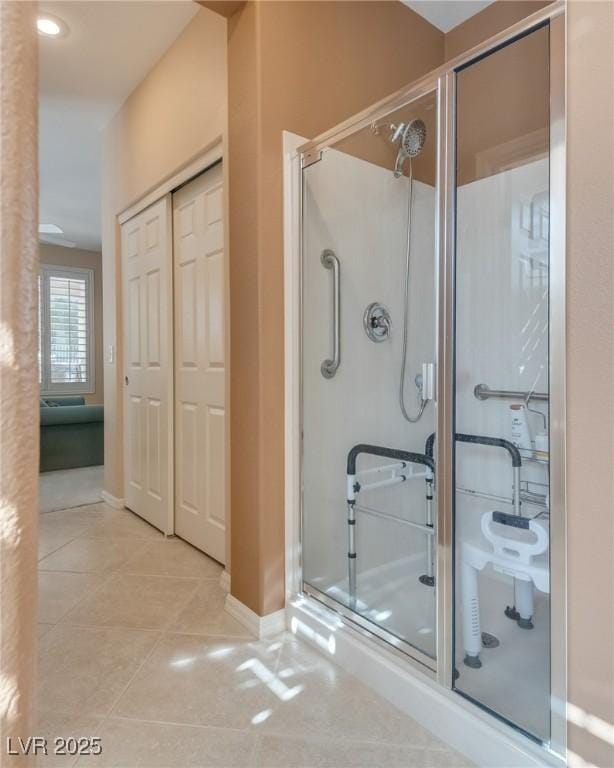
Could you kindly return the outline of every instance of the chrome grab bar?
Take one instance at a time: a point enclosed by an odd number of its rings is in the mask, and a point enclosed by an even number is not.
[[[510,454],[513,471],[513,498],[514,514],[520,517],[521,513],[520,484],[520,469],[522,465],[522,458],[520,452],[516,446],[506,439],[487,436],[469,434],[455,433],[455,441],[505,449]],[[432,459],[434,452],[435,433],[432,433],[427,439],[425,445],[425,455]]]
[[[417,523],[413,521],[363,505],[355,504],[354,509],[359,512],[375,517],[380,518],[413,528],[428,536],[434,536],[435,531],[432,525]]]
[[[498,398],[527,401],[536,400],[549,401],[549,394],[545,393],[530,391],[526,391],[500,390],[490,389],[487,385],[482,383],[475,386],[474,391],[475,398],[482,401],[491,398]]]
[[[333,355],[332,359],[325,359],[321,365],[321,370],[322,376],[329,379],[334,377],[340,364],[340,265],[339,260],[335,253],[329,249],[324,249],[321,255],[321,262],[324,268],[333,270]]]

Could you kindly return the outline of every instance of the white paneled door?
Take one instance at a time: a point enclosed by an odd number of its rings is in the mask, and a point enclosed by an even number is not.
[[[173,193],[175,380],[175,533],[222,563],[225,559],[225,319],[224,276],[225,272],[222,165],[218,164]]]
[[[125,505],[165,533],[173,533],[172,413],[172,282],[171,267],[172,237],[171,196],[167,195],[122,225],[122,269],[124,325],[124,423]]]

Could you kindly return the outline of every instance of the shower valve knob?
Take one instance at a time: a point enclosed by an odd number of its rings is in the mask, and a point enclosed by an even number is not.
[[[367,306],[363,318],[363,327],[368,338],[375,343],[379,343],[386,340],[390,334],[392,325],[390,314],[386,307],[378,302],[373,302]]]

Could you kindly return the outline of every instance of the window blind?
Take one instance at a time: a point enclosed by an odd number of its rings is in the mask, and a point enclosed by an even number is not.
[[[86,392],[92,390],[92,295],[93,271],[88,269],[79,270],[45,266],[41,272],[40,333],[40,350],[42,389],[48,392]]]

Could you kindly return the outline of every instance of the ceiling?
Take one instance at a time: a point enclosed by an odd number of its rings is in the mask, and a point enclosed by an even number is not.
[[[402,0],[403,3],[422,16],[428,21],[445,33],[479,12],[492,3],[495,0]]]
[[[198,10],[198,6],[190,0],[99,0],[66,0],[43,2],[39,2],[39,12],[59,17],[68,26],[69,34],[58,38],[40,37],[40,222],[61,227],[63,234],[45,236],[46,241],[95,250],[100,249],[101,131],[128,96],[177,37]],[[449,30],[490,4],[494,0],[402,0],[406,4],[444,32]]]
[[[60,236],[45,235],[45,241],[61,244],[73,243],[78,247],[94,250],[100,249],[101,131],[128,96],[172,43],[197,11],[199,6],[189,0],[160,1],[88,0],[67,0],[58,2],[39,2],[39,14],[49,13],[65,22],[69,29],[68,35],[57,38],[40,37],[40,116],[39,139],[40,163],[40,223],[58,225],[64,231]]]

